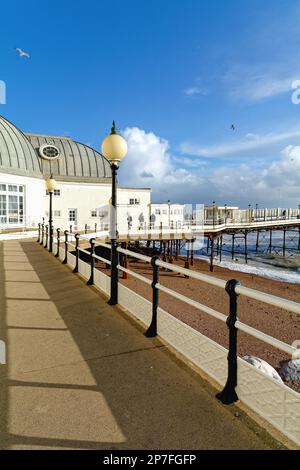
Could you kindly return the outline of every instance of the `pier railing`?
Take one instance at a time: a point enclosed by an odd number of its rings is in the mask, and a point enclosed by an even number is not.
[[[217,394],[217,398],[224,404],[232,404],[240,398],[248,401],[244,398],[243,379],[239,370],[245,368],[245,362],[238,358],[238,332],[241,331],[281,351],[290,356],[299,356],[299,349],[246,324],[238,319],[238,296],[244,296],[300,315],[300,303],[242,286],[238,280],[234,279],[227,281],[163,261],[157,256],[150,257],[119,246],[117,250],[118,254],[117,270],[131,276],[149,286],[152,291],[151,316],[146,327],[145,333],[146,337],[154,337],[160,334],[158,325],[160,321],[166,321],[166,315],[171,316],[159,307],[159,293],[162,292],[203,312],[225,324],[228,331],[229,341],[229,347],[227,353],[227,371],[225,383],[221,392]],[[95,265],[96,261],[101,261],[106,267],[112,269],[110,257],[111,246],[94,238],[89,239],[78,233],[74,234],[67,231],[62,235],[57,228],[54,246],[56,250],[55,256],[60,258],[64,264],[71,264],[73,271],[83,273],[89,285],[97,284],[95,274],[104,276],[98,285],[106,294],[111,295],[107,276],[98,271]],[[228,296],[228,315],[218,311],[169,288],[160,283],[160,269],[182,274],[186,278],[191,278],[219,288],[226,292]],[[273,382],[272,387],[276,389],[274,393],[284,390],[288,401],[291,395],[298,407],[294,413],[298,420],[300,419],[300,395],[279,382],[265,376],[264,379]],[[129,268],[127,262],[127,257],[146,263],[152,268],[152,280]],[[278,428],[300,444],[300,425],[296,433],[281,428],[275,418],[263,416],[271,421],[274,426]],[[47,247],[47,235],[45,230],[43,234],[41,231],[37,242]],[[209,342],[210,347],[213,342],[194,330],[195,334],[200,336]],[[105,254],[97,255],[96,246],[104,250]],[[138,296],[134,292],[126,288],[126,295]],[[186,354],[188,358],[197,363],[197,359]],[[120,305],[124,304],[124,290],[121,298]],[[254,407],[257,412],[260,405],[256,403]],[[264,415],[264,410],[262,406],[259,414]],[[183,328],[187,328],[183,323],[179,322]],[[115,289],[118,291],[119,280]],[[255,369],[247,363],[248,368]],[[220,374],[224,377],[224,369]],[[201,360],[198,364],[202,368]],[[144,317],[140,311],[145,324]],[[168,341],[168,336],[164,334]],[[178,346],[179,351],[182,346]]]

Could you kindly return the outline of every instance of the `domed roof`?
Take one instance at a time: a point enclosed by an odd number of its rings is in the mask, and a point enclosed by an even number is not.
[[[96,183],[104,182],[111,177],[111,171],[109,162],[98,152],[87,145],[74,141],[70,138],[28,133],[24,133],[6,119],[0,116],[0,172],[42,178],[47,178],[52,174],[55,179],[62,181],[95,182]]]
[[[0,115],[0,171],[4,173],[13,173],[21,175],[42,176],[41,170],[39,164],[36,154],[32,146],[24,134],[11,123]]]

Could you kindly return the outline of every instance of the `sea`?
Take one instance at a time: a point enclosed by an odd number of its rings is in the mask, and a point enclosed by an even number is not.
[[[285,256],[283,256],[283,232],[279,231],[273,231],[272,238],[272,250],[270,254],[269,249],[269,233],[261,232],[260,234],[258,251],[256,253],[256,242],[257,236],[255,232],[248,234],[247,242],[248,248],[248,263],[245,262],[245,257],[244,238],[236,238],[235,243],[235,251],[233,261],[231,250],[232,236],[223,235],[222,254],[222,261],[220,261],[215,248],[215,253],[214,264],[234,271],[244,272],[263,277],[296,284],[300,284],[300,252],[298,249],[299,231],[286,231],[286,247]],[[207,254],[207,245],[196,241],[195,246],[195,258],[202,259],[209,262],[210,250]]]

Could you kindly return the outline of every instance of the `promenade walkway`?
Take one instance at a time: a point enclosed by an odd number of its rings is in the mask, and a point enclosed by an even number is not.
[[[212,449],[256,449],[279,448],[278,444],[234,406],[225,407],[216,401],[212,387],[176,359],[159,340],[145,338],[140,329],[119,310],[108,305],[105,298],[62,264],[33,240],[0,242],[0,339],[5,341],[7,346],[7,365],[0,365],[0,449],[7,449]]]

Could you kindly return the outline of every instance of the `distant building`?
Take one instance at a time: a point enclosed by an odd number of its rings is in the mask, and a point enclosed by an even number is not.
[[[225,222],[225,219],[229,224],[233,220],[237,219],[239,214],[239,207],[235,206],[224,206],[213,205],[209,206],[204,206],[204,220],[206,224],[211,224],[215,223],[217,224]]]
[[[184,217],[184,205],[169,203],[165,203],[159,204],[151,203],[151,209],[150,220],[152,224],[158,227],[162,224],[163,227],[167,227],[169,226],[175,228],[179,228],[183,225]]]

